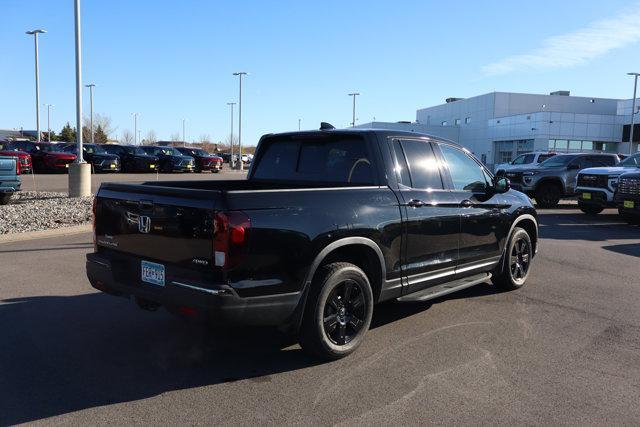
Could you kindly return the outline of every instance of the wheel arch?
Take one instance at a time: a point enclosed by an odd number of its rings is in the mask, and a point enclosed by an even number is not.
[[[503,269],[506,258],[505,254],[508,249],[510,239],[516,227],[522,228],[528,233],[532,243],[533,255],[537,254],[538,246],[538,222],[535,216],[529,213],[525,213],[517,216],[511,225],[505,245],[502,251],[502,260],[500,264],[500,268]]]
[[[534,192],[539,190],[538,189],[545,185],[549,185],[549,184],[557,186],[560,188],[562,194],[564,194],[566,190],[563,182],[560,178],[554,177],[546,177],[548,178],[543,178],[538,181],[535,186],[534,191]]]

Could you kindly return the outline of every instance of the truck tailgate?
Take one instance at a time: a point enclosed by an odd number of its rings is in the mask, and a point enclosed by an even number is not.
[[[211,268],[213,252],[212,243],[214,232],[214,210],[221,197],[221,191],[199,190],[142,185],[120,184],[103,184],[97,196],[96,207],[96,242],[98,247],[154,261],[187,268],[200,267]]]

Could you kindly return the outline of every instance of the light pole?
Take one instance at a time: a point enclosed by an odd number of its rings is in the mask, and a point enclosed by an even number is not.
[[[636,94],[638,77],[640,73],[631,72],[626,74],[634,77],[634,85],[633,96],[631,116],[630,135],[630,143],[629,154],[633,154],[633,148],[634,126],[634,120],[636,105]]]
[[[138,138],[137,123],[137,118],[139,114],[138,112],[131,113],[131,114],[134,118],[134,145],[138,145],[138,141],[137,136]]]
[[[36,96],[36,114],[37,136],[37,142],[41,142],[40,128],[39,99],[39,64],[38,41],[38,34],[43,34],[47,32],[42,29],[36,29],[31,31],[27,31],[26,34],[34,36],[35,56],[35,74]]]
[[[301,120],[299,117],[298,122],[298,129],[300,132],[301,128]]]
[[[182,122],[182,130],[183,142],[183,146],[186,146],[185,128],[185,126],[186,118],[185,120],[183,117]]]
[[[90,88],[90,140],[91,144],[94,144],[94,137],[93,116],[93,90],[95,86],[96,85],[92,83],[84,86]]]
[[[50,132],[51,132],[50,123],[50,108],[55,106],[52,104],[44,104],[47,108],[47,118],[48,136],[48,140],[49,144],[51,141],[51,137]]]
[[[141,130],[138,130],[137,133],[138,137],[138,141],[142,142],[141,141]]]
[[[238,123],[239,129],[238,133],[239,157],[239,170],[243,170],[242,151],[242,142],[241,138],[242,132],[242,77],[248,74],[245,72],[234,72],[233,75],[239,77],[239,116]]]
[[[233,111],[236,104],[235,102],[230,102],[226,104],[230,106],[231,117],[230,136],[230,147],[231,151],[230,164],[231,168],[235,168],[235,164],[233,156],[233,127],[234,113]]]
[[[352,120],[352,127],[355,127],[356,115],[356,97],[360,95],[360,93],[354,93],[356,92],[352,93],[349,93],[348,96],[352,96],[353,98]]]

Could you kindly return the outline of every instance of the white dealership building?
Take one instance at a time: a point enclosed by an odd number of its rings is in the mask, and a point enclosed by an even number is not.
[[[601,151],[619,153],[629,153],[629,125],[631,117],[631,100],[626,100],[570,96],[569,91],[557,91],[548,95],[495,92],[468,98],[448,98],[444,104],[417,110],[415,122],[400,122],[396,123],[376,122],[364,124],[358,127],[391,128],[425,133],[455,141],[466,147],[489,166],[509,161],[519,154],[532,151],[553,150],[560,152],[571,151]],[[634,152],[640,139],[640,126],[636,125],[634,129]],[[640,120],[637,114],[635,122]]]

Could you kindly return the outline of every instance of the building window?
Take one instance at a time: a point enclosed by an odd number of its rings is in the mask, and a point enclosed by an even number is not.
[[[465,124],[469,124],[471,122],[471,118],[470,117],[466,117],[465,120]]]
[[[447,126],[448,124],[448,122],[446,121],[442,121],[441,124],[443,126]]]
[[[575,140],[571,140],[570,142],[569,140],[569,151],[580,151],[582,148],[582,141]]]
[[[461,123],[461,119],[455,119],[455,125],[460,125]]]

